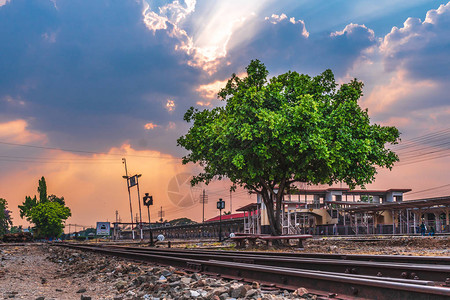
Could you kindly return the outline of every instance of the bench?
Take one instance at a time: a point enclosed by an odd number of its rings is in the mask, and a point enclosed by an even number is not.
[[[297,239],[298,241],[298,248],[303,248],[303,240],[310,238],[312,238],[312,235],[285,235],[281,236],[261,236],[260,239],[266,241],[268,246],[272,246],[272,241],[276,240],[279,241],[286,241],[288,244],[291,239]]]
[[[250,234],[236,233],[236,236],[230,238],[231,240],[236,241],[238,247],[240,248],[244,248],[245,246],[245,242],[248,241],[250,245],[254,246],[256,243],[256,241],[257,239],[262,237],[263,236],[269,236],[267,235]]]
[[[284,241],[288,243],[291,239],[295,239],[298,240],[298,247],[303,249],[303,245],[302,241],[309,238],[312,238],[312,235],[293,235],[273,236],[264,234],[256,235],[242,234],[238,234],[230,239],[236,241],[238,247],[240,248],[244,248],[245,246],[245,242],[248,241],[250,245],[255,245],[257,239],[261,240],[266,241],[268,246],[272,246],[272,242],[275,240],[280,241]]]

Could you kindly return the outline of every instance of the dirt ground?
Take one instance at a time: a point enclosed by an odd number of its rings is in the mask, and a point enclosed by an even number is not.
[[[226,242],[225,245],[210,242],[172,243],[172,247],[197,249],[206,248],[211,248],[227,250],[254,251],[278,251],[314,253],[358,254],[389,255],[404,255],[427,256],[450,256],[450,236],[412,236],[408,237],[404,236],[395,237],[387,236],[351,237],[335,236],[337,237],[317,237],[303,241],[304,249],[298,249],[295,245],[294,241],[291,241],[291,247],[267,247],[264,242],[257,242],[255,247],[236,249],[233,242]],[[168,247],[164,243],[161,247]]]
[[[411,237],[386,237],[352,238],[336,237],[317,239],[311,239],[304,242],[305,247],[304,252],[330,253],[347,254],[365,254],[404,255],[431,256],[450,256],[450,236],[415,236]]]
[[[55,299],[81,299],[81,295],[86,295],[95,293],[101,299],[113,299],[111,291],[113,287],[101,282],[88,282],[86,278],[80,274],[67,274],[61,266],[47,259],[53,250],[47,246],[30,244],[25,246],[4,246],[0,248],[1,257],[0,278],[0,296],[3,299],[15,298],[20,299],[40,300]]]

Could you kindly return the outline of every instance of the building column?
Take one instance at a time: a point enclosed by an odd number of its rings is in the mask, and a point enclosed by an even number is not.
[[[450,224],[449,225],[450,212],[449,214],[450,210],[447,206],[446,211],[446,225],[449,226]]]
[[[441,214],[436,214],[434,211],[435,222],[434,226],[435,228],[435,232],[441,232],[440,227],[440,222],[439,215]]]
[[[395,234],[395,211],[392,210],[392,222],[393,230],[393,234]]]
[[[369,234],[369,222],[368,213],[365,213],[366,220],[367,224],[367,234]]]
[[[377,214],[375,211],[373,214],[373,234],[374,234],[378,233],[376,232],[377,224]]]
[[[413,212],[413,216],[414,220],[413,223],[414,221],[414,228],[413,233],[417,233],[416,230],[418,222],[418,214],[417,212]]]

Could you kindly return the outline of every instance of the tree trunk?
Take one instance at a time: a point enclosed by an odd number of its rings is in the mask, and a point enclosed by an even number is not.
[[[264,203],[265,204],[271,232],[271,235],[280,235],[282,234],[281,229],[281,225],[279,221],[277,221],[277,219],[276,215],[279,215],[280,212],[274,209],[273,197],[270,192],[266,190],[267,191],[261,191],[260,195],[262,196]]]

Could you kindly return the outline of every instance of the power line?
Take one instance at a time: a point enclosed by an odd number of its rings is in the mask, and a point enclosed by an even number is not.
[[[392,147],[399,149],[406,147],[409,147],[409,144],[418,144],[422,143],[431,139],[436,139],[440,137],[448,135],[450,132],[450,127],[446,129],[442,130],[413,138],[410,139],[405,141],[402,141],[398,144],[392,145]]]
[[[450,184],[446,184],[446,185],[439,186],[423,190],[411,192],[412,193],[408,193],[408,196],[414,194],[416,194],[425,192],[433,190],[436,190],[441,188],[450,186]]]
[[[115,158],[95,158],[91,157],[81,158],[61,158],[41,157],[34,157],[16,156],[4,155],[0,155],[0,158],[22,159],[39,160],[43,160],[62,161],[89,161],[96,160],[113,161],[117,161],[117,159]]]
[[[83,161],[72,161],[74,162],[66,161],[43,161],[29,160],[9,159],[1,159],[0,157],[0,161],[5,162],[25,163],[47,164],[51,163],[52,164],[115,164],[119,162],[107,162]]]
[[[391,149],[396,152],[400,159],[398,164],[395,166],[403,166],[446,157],[450,156],[450,147],[447,146],[450,144],[450,127],[442,130],[431,133],[407,140],[400,144],[391,146]]]
[[[12,146],[14,146],[32,148],[38,149],[53,150],[57,150],[61,151],[74,153],[93,154],[102,155],[119,156],[123,157],[124,156],[138,157],[145,158],[153,158],[164,159],[177,160],[181,160],[181,158],[179,157],[166,157],[147,155],[125,154],[111,153],[99,152],[83,150],[78,150],[65,148],[51,147],[40,146],[23,144],[4,142],[0,142],[0,144]]]

